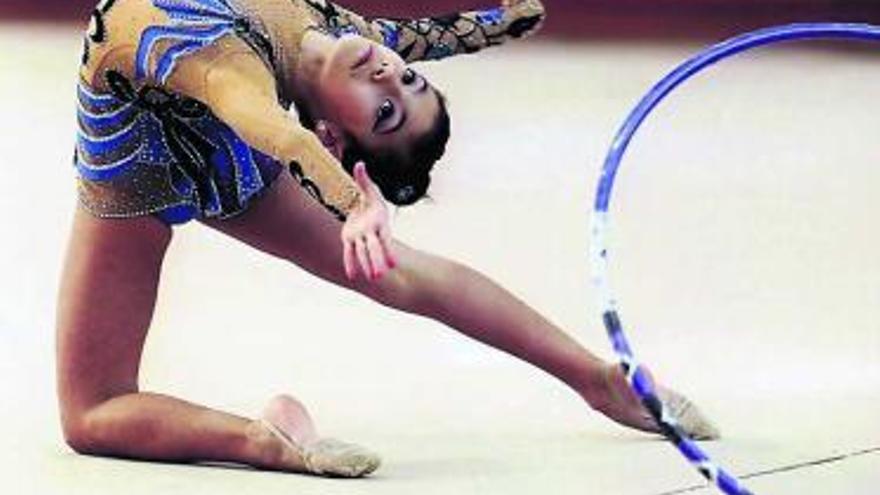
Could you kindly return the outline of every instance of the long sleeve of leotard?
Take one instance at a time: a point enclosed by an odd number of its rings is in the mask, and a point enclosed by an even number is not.
[[[228,125],[248,144],[288,165],[293,175],[308,192],[340,221],[344,221],[359,202],[361,194],[355,183],[335,158],[312,132],[302,126],[278,101],[274,76],[260,57],[239,39],[230,38],[219,44],[181,61],[167,83],[169,88],[204,102],[218,118]]]
[[[544,7],[540,0],[507,0],[495,8],[415,19],[405,19],[378,17],[370,19],[326,0],[304,0],[318,14],[318,19],[326,28],[338,33],[351,32],[366,36],[395,50],[408,62],[440,59],[459,54],[476,52],[487,47],[502,44],[508,40],[528,36],[539,29],[546,15]]]

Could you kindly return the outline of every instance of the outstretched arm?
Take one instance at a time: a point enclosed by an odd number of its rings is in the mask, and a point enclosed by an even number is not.
[[[338,33],[353,32],[370,38],[395,50],[408,62],[436,60],[463,53],[473,53],[488,47],[501,44],[512,38],[522,38],[538,31],[545,17],[545,9],[540,0],[502,0],[501,6],[495,8],[416,19],[378,18],[369,19],[325,0],[306,0],[323,18],[325,27]]]
[[[338,219],[345,222],[342,232],[346,273],[352,278],[360,271],[372,280],[395,264],[395,257],[391,248],[391,237],[387,207],[377,187],[371,182],[362,163],[356,164],[354,180],[347,174],[336,159],[312,132],[300,125],[278,102],[274,77],[260,58],[242,42],[241,46],[225,50],[216,56],[198,54],[182,61],[167,83],[171,88],[206,103],[218,118],[227,124],[251,146],[289,165],[292,174],[309,193]]]
[[[251,146],[287,165],[304,188],[329,211],[340,220],[344,220],[358,204],[360,192],[354,181],[313,133],[304,127],[278,103],[275,78],[259,57],[242,43],[240,47],[228,48],[216,56],[210,57],[199,54],[181,61],[177,69],[168,82],[171,89],[204,102],[218,118],[228,125]]]

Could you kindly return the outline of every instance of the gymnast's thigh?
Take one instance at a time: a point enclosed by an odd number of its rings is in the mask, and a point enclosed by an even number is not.
[[[340,239],[342,224],[330,215],[300,187],[288,172],[282,172],[262,197],[253,202],[243,213],[232,218],[220,219],[201,218],[199,222],[271,255],[293,262],[311,273],[340,285],[348,285],[342,264],[342,247]]]
[[[314,275],[336,284],[377,298],[395,280],[394,270],[379,281],[371,283],[365,281],[360,277],[353,281],[348,280],[344,271],[341,235],[342,224],[305,192],[289,173],[283,171],[263,197],[256,201],[242,214],[228,219],[200,219],[202,223],[237,239],[264,252],[292,262]],[[403,251],[409,251],[402,244],[395,242],[396,251],[400,259]]]
[[[136,391],[138,371],[142,348],[153,312],[162,261],[171,237],[171,229],[150,216],[121,220],[99,219],[78,206],[74,219],[59,290],[57,312],[57,360],[58,391],[63,415],[69,420],[96,405],[115,396]]]

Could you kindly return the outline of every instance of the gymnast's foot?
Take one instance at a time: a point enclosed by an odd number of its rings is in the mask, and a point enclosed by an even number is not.
[[[610,365],[603,371],[605,390],[601,399],[590,401],[591,406],[617,423],[650,433],[660,433],[660,428],[643,406],[628,384],[622,370],[616,365]],[[720,432],[692,402],[681,394],[662,386],[657,386],[657,395],[677,418],[682,429],[694,440],[714,440],[720,438]]]
[[[337,477],[355,478],[368,475],[379,467],[381,461],[377,455],[361,447],[330,438],[323,438],[318,435],[314,423],[304,406],[298,400],[286,395],[281,395],[270,400],[259,419],[252,422],[248,429],[248,435],[265,450],[268,461],[262,467],[270,469]]]

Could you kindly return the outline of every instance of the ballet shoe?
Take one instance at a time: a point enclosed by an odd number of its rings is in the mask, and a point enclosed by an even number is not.
[[[267,405],[259,420],[259,424],[278,440],[293,456],[288,463],[294,465],[301,465],[307,473],[330,477],[356,478],[365,476],[376,470],[382,462],[378,455],[360,446],[335,439],[318,437],[314,424],[303,405],[291,396],[282,395],[272,399]]]
[[[635,393],[630,388],[619,366],[613,365],[606,368],[605,379],[612,398],[616,406],[605,414],[622,424],[650,433],[661,433],[659,426],[647,410],[642,405]],[[656,386],[657,397],[662,401],[669,412],[677,419],[682,431],[694,440],[716,440],[720,438],[720,431],[696,405],[683,395],[675,391],[662,386]],[[624,385],[626,389],[625,395],[619,392]],[[652,376],[648,373],[649,378],[655,383]],[[637,407],[637,411],[632,410]]]
[[[720,439],[721,435],[720,430],[708,418],[702,411],[685,396],[679,393],[664,387],[659,387],[657,391],[657,395],[674,417],[678,420],[678,424],[689,437],[695,440],[715,440]]]

